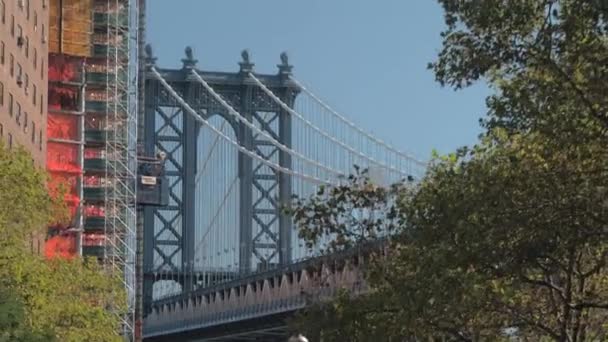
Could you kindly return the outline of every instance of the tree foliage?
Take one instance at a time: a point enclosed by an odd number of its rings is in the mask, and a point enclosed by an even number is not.
[[[413,340],[439,336],[461,341],[500,340],[515,337],[530,341],[591,341],[608,339],[608,217],[607,213],[608,149],[606,133],[608,126],[608,6],[604,1],[544,0],[441,0],[447,25],[442,52],[431,66],[441,84],[461,88],[483,78],[497,91],[487,99],[488,115],[481,121],[487,131],[476,145],[433,160],[424,178],[414,187],[401,184],[387,190],[366,191],[370,187],[355,177],[353,183],[298,202],[295,217],[303,238],[313,242],[335,237],[334,249],[345,248],[362,241],[351,230],[360,231],[361,225],[380,236],[376,229],[392,231],[389,256],[378,256],[366,271],[371,291],[355,299],[345,294],[332,303],[315,307],[295,323],[300,330],[321,333],[326,341],[338,341],[345,333],[360,341],[378,337],[383,340]],[[372,208],[386,214],[381,221],[368,222],[361,216],[354,218],[346,208],[358,207],[360,213]]]
[[[550,136],[600,133],[604,133],[608,126],[608,100],[605,83],[608,73],[608,5],[605,0],[523,0],[519,1],[501,0],[438,0],[444,9],[447,28],[442,34],[443,48],[437,61],[430,65],[441,84],[461,88],[481,79],[486,79],[497,89],[496,94],[488,98],[488,117],[485,121],[486,127],[506,127],[513,131],[538,130]]]
[[[9,150],[0,145],[0,333],[0,341],[21,341],[25,342],[42,341],[120,341],[118,320],[116,315],[107,309],[110,303],[115,307],[124,307],[124,298],[118,281],[105,275],[97,261],[69,260],[44,260],[42,256],[33,252],[30,246],[32,237],[44,236],[48,222],[55,222],[67,213],[60,196],[53,198],[47,189],[47,177],[44,171],[34,167],[31,157],[23,149]]]

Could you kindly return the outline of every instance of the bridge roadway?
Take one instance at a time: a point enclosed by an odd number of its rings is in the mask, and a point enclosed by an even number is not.
[[[207,287],[202,287],[190,293],[181,294],[159,300],[153,303],[151,312],[144,320],[144,336],[147,341],[284,341],[288,334],[286,320],[290,315],[312,303],[329,300],[342,289],[348,289],[358,294],[366,289],[363,274],[363,268],[368,259],[370,248],[377,248],[378,243],[369,246],[351,249],[347,251],[309,259],[271,270],[242,277]]]

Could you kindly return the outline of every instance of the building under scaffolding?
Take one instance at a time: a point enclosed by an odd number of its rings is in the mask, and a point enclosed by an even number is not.
[[[52,188],[62,187],[65,192],[65,200],[72,214],[70,222],[59,222],[50,227],[46,250],[47,256],[71,257],[78,255],[94,257],[104,264],[108,272],[123,279],[129,305],[127,316],[121,314],[125,335],[133,335],[135,270],[135,231],[136,227],[135,192],[137,138],[137,5],[135,0],[50,0],[49,49],[48,139],[47,166],[52,178]]]

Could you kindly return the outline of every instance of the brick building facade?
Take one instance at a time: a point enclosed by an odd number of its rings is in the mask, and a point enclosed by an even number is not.
[[[18,145],[22,145],[31,152],[34,160],[40,166],[44,166],[46,158],[47,97],[48,82],[47,78],[48,56],[48,31],[49,11],[48,0],[0,0],[0,138],[8,148]]]

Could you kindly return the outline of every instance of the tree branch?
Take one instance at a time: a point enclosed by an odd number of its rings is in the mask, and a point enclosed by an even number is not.
[[[567,300],[566,299],[565,289],[563,289],[559,287],[551,282],[549,282],[542,280],[537,280],[529,278],[526,276],[520,273],[520,276],[523,281],[532,285],[535,285],[549,288],[551,290],[557,292],[562,300],[563,301]]]
[[[540,60],[544,60],[546,62],[556,71],[558,75],[566,81],[572,88],[590,112],[591,116],[600,121],[604,128],[608,130],[608,117],[604,116],[595,109],[593,103],[587,97],[584,92],[568,74],[568,73],[561,68],[553,59],[554,58],[541,57]],[[534,54],[531,55],[534,56]]]

